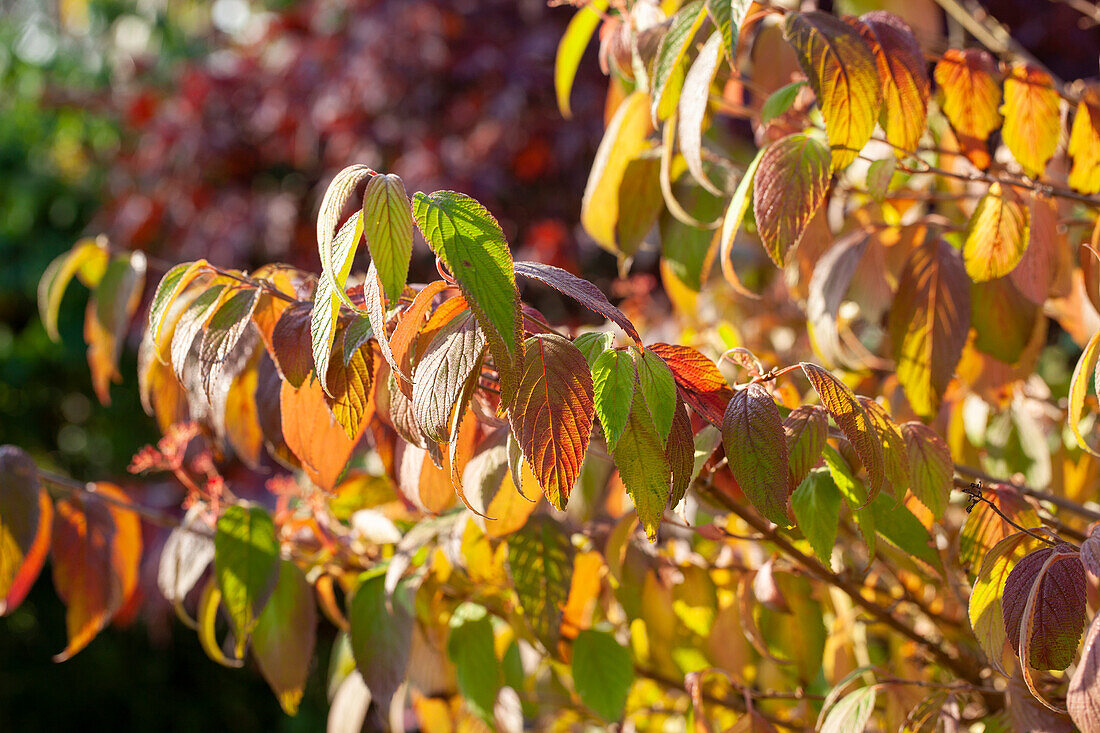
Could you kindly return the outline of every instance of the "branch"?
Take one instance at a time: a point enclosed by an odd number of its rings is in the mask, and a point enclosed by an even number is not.
[[[1045,491],[1034,489],[1019,481],[995,477],[979,469],[955,463],[954,467],[955,471],[960,474],[992,483],[1004,483],[1012,486],[1022,493],[1038,500],[1047,502],[1078,515],[1091,521],[1100,521],[1100,513],[1071,500]]]

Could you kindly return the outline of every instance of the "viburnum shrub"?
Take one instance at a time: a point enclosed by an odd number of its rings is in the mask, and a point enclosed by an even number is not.
[[[166,264],[145,318],[137,371],[142,399],[165,436],[133,458],[135,474],[169,473],[178,483],[184,518],[138,502],[112,483],[85,484],[38,469],[18,447],[0,448],[0,612],[16,608],[50,552],[55,585],[68,610],[69,658],[112,620],[135,614],[144,523],[171,529],[160,553],[158,587],[217,663],[240,667],[250,654],[287,712],[295,711],[312,662],[318,611],[340,630],[330,669],[331,726],[392,725],[562,729],[623,721],[634,728],[900,730],[1100,730],[1100,615],[1085,630],[1100,574],[1100,535],[1090,534],[1098,469],[1088,384],[1100,349],[1100,255],[1082,243],[1096,226],[1100,170],[1100,86],[1063,83],[1020,54],[924,47],[902,19],[881,11],[851,19],[736,0],[657,4],[594,0],[580,7],[559,46],[555,80],[563,113],[581,54],[599,27],[600,59],[610,77],[606,129],[583,198],[581,223],[594,241],[617,256],[624,275],[657,242],[664,296],[633,287],[619,308],[581,276],[537,262],[514,262],[498,222],[476,201],[452,190],[408,195],[402,179],[353,164],[331,181],[316,220],[320,273],[269,264],[249,274],[205,261]],[[50,265],[39,292],[44,323],[53,336],[61,296],[74,275],[92,290],[84,329],[94,389],[104,402],[152,259],[87,239]],[[521,290],[549,288],[605,320],[605,326],[566,333],[521,300]],[[417,231],[437,259],[438,281],[406,282]],[[1072,378],[1060,376],[1058,361],[1072,340],[1085,346]],[[737,134],[752,129],[755,151]]]

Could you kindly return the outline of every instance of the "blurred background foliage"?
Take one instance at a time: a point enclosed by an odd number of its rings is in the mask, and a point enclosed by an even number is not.
[[[605,83],[591,48],[573,90],[574,121],[562,121],[553,99],[552,72],[555,47],[573,11],[537,0],[214,0],[0,0],[0,338],[0,443],[20,444],[40,462],[82,479],[124,477],[131,454],[158,435],[138,403],[132,337],[108,407],[93,402],[81,335],[84,292],[72,287],[61,309],[61,344],[50,343],[38,319],[34,292],[45,265],[82,235],[106,232],[119,247],[145,250],[150,256],[152,289],[166,264],[205,257],[221,265],[249,268],[274,260],[317,270],[314,219],[321,194],[335,171],[356,160],[399,174],[416,189],[460,189],[481,201],[499,218],[518,258],[540,260],[583,274],[611,293],[646,298],[656,286],[655,257],[639,262],[630,281],[613,285],[614,260],[580,238],[576,224],[588,168],[601,135]],[[58,666],[50,658],[64,646],[63,611],[49,582],[39,581],[25,605],[0,621],[0,730],[26,731],[105,726],[139,730],[313,730],[321,728],[327,706],[321,675],[314,674],[297,719],[284,716],[258,674],[223,669],[206,660],[193,634],[175,623],[166,607],[149,597],[142,623],[102,636],[83,653]],[[1035,0],[998,0],[985,3],[1011,27],[1015,37],[1058,73],[1071,78],[1096,76],[1096,28],[1081,27],[1079,13],[1054,2],[1035,14]],[[571,318],[553,297],[544,306],[551,321]],[[323,623],[319,660],[322,670],[333,630]],[[428,278],[432,262],[414,262],[413,279]],[[853,13],[882,3],[850,0]],[[150,552],[147,573],[155,574],[156,552]]]

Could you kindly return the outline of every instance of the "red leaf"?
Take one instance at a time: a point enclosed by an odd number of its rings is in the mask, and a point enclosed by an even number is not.
[[[641,338],[634,326],[622,311],[608,301],[605,295],[593,284],[562,269],[536,262],[521,261],[514,264],[516,274],[544,283],[596,313],[603,316],[617,325],[640,346]]]
[[[1014,649],[1028,653],[1027,663],[1033,668],[1045,670],[1064,669],[1073,661],[1085,623],[1086,601],[1086,578],[1078,553],[1072,546],[1064,545],[1037,550],[1024,557],[1013,569],[1007,579],[1002,600],[1006,634]],[[1021,645],[1022,634],[1025,638]]]
[[[733,394],[726,380],[711,360],[691,347],[661,343],[650,345],[649,349],[662,358],[669,367],[675,377],[681,397],[702,417],[715,426],[720,426],[728,403]]]
[[[15,446],[0,446],[0,616],[6,615],[19,606],[40,572],[50,543],[53,506],[44,488],[40,487],[35,463],[23,450]]]

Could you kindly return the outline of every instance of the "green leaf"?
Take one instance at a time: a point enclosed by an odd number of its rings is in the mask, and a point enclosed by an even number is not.
[[[459,691],[472,711],[488,723],[493,722],[493,706],[502,684],[502,673],[501,664],[495,653],[493,628],[485,607],[467,601],[456,608],[450,620],[450,629],[447,645],[447,654],[454,665]]]
[[[790,491],[787,446],[778,409],[770,392],[762,384],[754,383],[735,392],[727,407],[722,426],[723,441],[730,470],[745,495],[764,516],[781,527],[791,526],[786,510]]]
[[[362,214],[365,239],[388,301],[394,301],[399,298],[406,282],[409,266],[413,241],[413,229],[410,205],[402,180],[398,176],[378,174],[368,182],[364,196]]]
[[[867,725],[874,711],[876,698],[876,689],[872,687],[864,687],[853,691],[840,700],[837,704],[830,709],[821,728],[821,733],[862,733],[867,729]]]
[[[392,596],[388,598],[385,589],[385,569],[379,568],[362,574],[349,606],[348,613],[352,651],[358,669],[361,673],[374,700],[382,710],[388,710],[390,702],[396,690],[405,680],[408,665],[415,616],[413,606],[414,590],[408,578],[399,582]]]
[[[752,0],[706,0],[706,10],[722,38],[725,54],[732,68],[734,63],[740,29],[752,4]]]
[[[159,352],[160,333],[170,305],[181,292],[200,275],[207,270],[207,260],[199,260],[194,262],[182,263],[170,269],[162,278],[156,290],[150,306],[148,322],[148,329],[153,343],[157,345]],[[164,356],[158,352],[157,358],[163,361]]]
[[[609,450],[613,450],[624,431],[631,413],[638,376],[634,360],[628,352],[613,349],[609,349],[598,356],[592,366],[595,412],[603,428],[606,442]]]
[[[302,697],[314,651],[316,632],[316,607],[311,586],[300,569],[292,562],[284,560],[280,562],[278,578],[275,588],[257,622],[253,635],[253,651],[262,674],[287,714],[295,715]]]
[[[935,519],[942,517],[947,505],[953,485],[954,467],[951,455],[946,442],[931,428],[918,422],[906,422],[901,427],[902,434],[908,453],[910,475],[909,488],[920,502],[931,511]]]
[[[492,356],[500,373],[504,402],[511,402],[516,382],[515,368],[522,360],[522,320],[512,258],[499,224],[483,206],[468,196],[450,191],[438,191],[429,195],[418,191],[414,196],[413,208],[417,223],[429,244],[453,275],[486,335]]]
[[[943,569],[939,554],[929,533],[920,522],[907,508],[894,498],[885,494],[879,494],[871,503],[870,507],[875,520],[875,525],[878,535],[894,546],[929,565],[942,575]]]
[[[59,341],[60,337],[57,328],[58,313],[63,296],[72,277],[76,274],[90,288],[94,288],[98,284],[107,268],[109,253],[104,244],[94,239],[82,239],[68,251],[58,256],[48,265],[41,278],[38,288],[38,301],[39,313],[50,340]]]
[[[670,27],[659,44],[652,73],[651,86],[651,117],[654,124],[668,117],[676,106],[676,98],[669,98],[666,102],[666,95],[670,90],[669,82],[674,72],[683,59],[690,42],[707,17],[702,0],[693,0],[681,8],[673,17]]]
[[[590,368],[601,354],[606,351],[611,349],[614,339],[614,334],[607,332],[589,332],[576,337],[573,341],[574,346],[581,352]]]
[[[215,577],[234,631],[237,658],[241,656],[273,589],[278,573],[279,545],[271,517],[263,507],[252,504],[237,504],[228,507],[217,522],[215,536]]]
[[[579,633],[573,645],[572,671],[575,688],[583,703],[609,723],[621,720],[629,692],[634,680],[633,658],[630,651],[618,643],[613,635],[606,631],[587,629]]]
[[[835,449],[826,444],[822,455],[836,487],[852,509],[865,543],[873,554],[876,544],[875,518],[868,501],[868,491],[865,485],[854,476],[849,465]]]
[[[563,609],[571,586],[575,551],[568,536],[557,522],[547,515],[534,515],[521,530],[508,537],[508,567],[524,616],[547,651],[554,653],[559,639]]]
[[[361,237],[363,220],[361,210],[351,217],[333,238],[344,207],[361,181],[374,173],[368,166],[356,164],[344,168],[329,185],[322,200],[317,221],[317,236],[319,255],[322,268],[321,282],[330,281],[332,293],[350,308],[354,307],[344,290],[354,255]],[[318,370],[319,375],[325,370]]]
[[[772,120],[786,112],[794,102],[800,90],[805,86],[807,82],[799,80],[788,84],[773,92],[767,99],[762,107],[760,117],[760,125],[765,126]]]
[[[591,38],[608,6],[608,0],[594,0],[580,8],[570,21],[559,42],[555,59],[554,82],[558,106],[563,116],[567,119],[572,117],[570,94],[578,67]]]
[[[832,551],[835,544],[839,523],[841,503],[841,496],[827,468],[812,470],[792,495],[791,500],[792,508],[799,527],[810,543],[815,553],[826,567],[830,567]]]
[[[637,389],[644,399],[648,412],[652,418],[661,442],[667,441],[676,409],[677,390],[674,376],[664,360],[650,349],[639,351],[631,349],[635,359],[638,378]]]
[[[612,452],[614,461],[625,489],[633,501],[637,515],[650,541],[655,542],[659,524],[670,499],[671,491],[671,469],[664,454],[665,445],[656,433],[653,420],[648,413],[643,400],[635,399],[624,429]]]
[[[594,415],[594,395],[592,379],[583,355],[570,341],[554,334],[541,334],[527,339],[517,395],[510,410],[510,425],[549,503],[563,511],[580,473],[581,464],[588,448]]]

